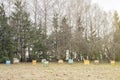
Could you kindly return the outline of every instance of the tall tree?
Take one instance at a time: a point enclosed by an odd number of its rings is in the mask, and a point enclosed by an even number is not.
[[[11,62],[14,54],[15,47],[14,40],[12,34],[12,29],[8,24],[8,18],[6,16],[4,8],[4,4],[2,2],[0,5],[0,58],[2,59],[6,57],[7,58],[11,60]]]
[[[55,13],[53,19],[53,24],[55,36],[54,44],[55,43],[54,45],[55,51],[56,56],[58,53],[58,26],[59,28],[58,21],[58,15],[59,14]]]
[[[114,42],[113,50],[115,47],[115,52],[111,55],[115,56],[116,60],[120,60],[119,57],[120,59],[119,55],[120,57],[120,36],[119,38],[120,34],[120,19],[118,14],[116,10],[114,13],[114,18],[113,25],[115,29],[114,34],[113,44]]]
[[[61,21],[59,33],[58,38],[59,36],[58,43],[59,53],[58,53],[60,57],[60,58],[64,58],[65,54],[64,54],[66,50],[71,50],[71,46],[70,43],[72,35],[71,32],[71,28],[68,23],[66,17],[63,17]]]
[[[20,0],[16,0],[14,4],[15,8],[14,6],[15,11],[13,12],[12,13],[12,21],[11,19],[12,25],[13,27],[15,32],[13,33],[16,35],[14,35],[17,45],[17,54],[20,54],[21,60],[22,61],[26,61],[26,57],[25,54],[26,56],[25,52],[25,48],[28,47],[29,43],[28,40],[29,42],[30,36],[29,32],[30,30],[30,26],[31,22],[29,18],[29,14],[27,13],[25,8],[26,8],[25,2],[24,2]]]

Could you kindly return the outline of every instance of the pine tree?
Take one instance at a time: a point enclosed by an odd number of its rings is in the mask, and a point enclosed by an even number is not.
[[[37,27],[34,32],[35,33],[34,36],[34,41],[33,39],[34,43],[33,41],[34,49],[33,47],[34,51],[35,52],[39,52],[40,51],[44,52],[46,49],[45,45],[44,44],[44,37],[43,30],[42,26],[43,28],[42,21],[40,21],[38,26]]]
[[[58,49],[59,47],[59,52],[60,58],[64,58],[66,56],[64,54],[66,50],[71,50],[71,40],[72,36],[71,32],[71,28],[68,23],[66,18],[64,16],[61,21],[59,33],[58,37],[59,37],[58,41],[59,39],[58,45],[59,43]]]
[[[12,18],[11,23],[12,21],[11,25],[12,24],[11,26],[13,26],[15,33],[14,31],[14,35],[17,45],[17,54],[20,54],[21,58],[21,61],[26,61],[25,50],[25,48],[29,46],[29,42],[31,37],[30,38],[30,33],[31,27],[30,29],[31,23],[31,22],[29,18],[29,15],[26,11],[25,6],[26,8],[25,2],[23,2],[20,0],[16,0],[14,4],[16,6],[14,7],[15,11],[13,12],[12,13]]]
[[[12,34],[12,29],[8,24],[8,18],[7,18],[5,13],[4,6],[2,3],[0,6],[0,59],[2,59],[2,62],[5,61],[5,57],[6,59],[10,59],[12,62],[12,59],[14,54],[13,54],[15,50],[15,45],[14,40]]]

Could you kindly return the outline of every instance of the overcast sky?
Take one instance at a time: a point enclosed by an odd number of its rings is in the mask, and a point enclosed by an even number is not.
[[[92,0],[92,2],[97,3],[98,3],[100,7],[107,11],[110,11],[108,10],[112,11],[117,10],[117,11],[119,14],[120,16],[120,0]]]

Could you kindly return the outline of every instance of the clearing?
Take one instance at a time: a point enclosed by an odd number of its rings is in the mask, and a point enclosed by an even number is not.
[[[48,67],[45,67],[42,63],[38,63],[35,65],[30,64],[32,63],[22,63],[18,64],[14,64],[10,65],[0,64],[0,80],[120,80],[120,63],[118,63],[115,65],[114,66],[109,64],[102,64],[94,65],[96,64],[85,65],[82,63],[66,64],[68,63],[60,64],[54,63],[50,63]]]

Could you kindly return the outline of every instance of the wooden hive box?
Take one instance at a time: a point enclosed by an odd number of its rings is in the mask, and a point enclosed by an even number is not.
[[[32,64],[35,65],[36,65],[37,61],[36,60],[32,60]]]
[[[88,60],[84,60],[84,64],[86,65],[89,65],[90,63],[90,61]]]
[[[12,63],[11,62],[10,60],[6,60],[6,64],[8,65]]]
[[[64,62],[64,61],[60,59],[61,60],[58,60],[59,65],[60,64],[63,64]]]
[[[49,61],[45,61],[44,64],[45,68],[46,67],[49,65]]]
[[[74,60],[73,62],[73,59],[69,59],[68,62],[69,64],[73,64]]]
[[[99,60],[94,60],[95,65],[96,64],[99,64]]]
[[[115,65],[115,61],[113,60],[110,61],[111,65]]]

